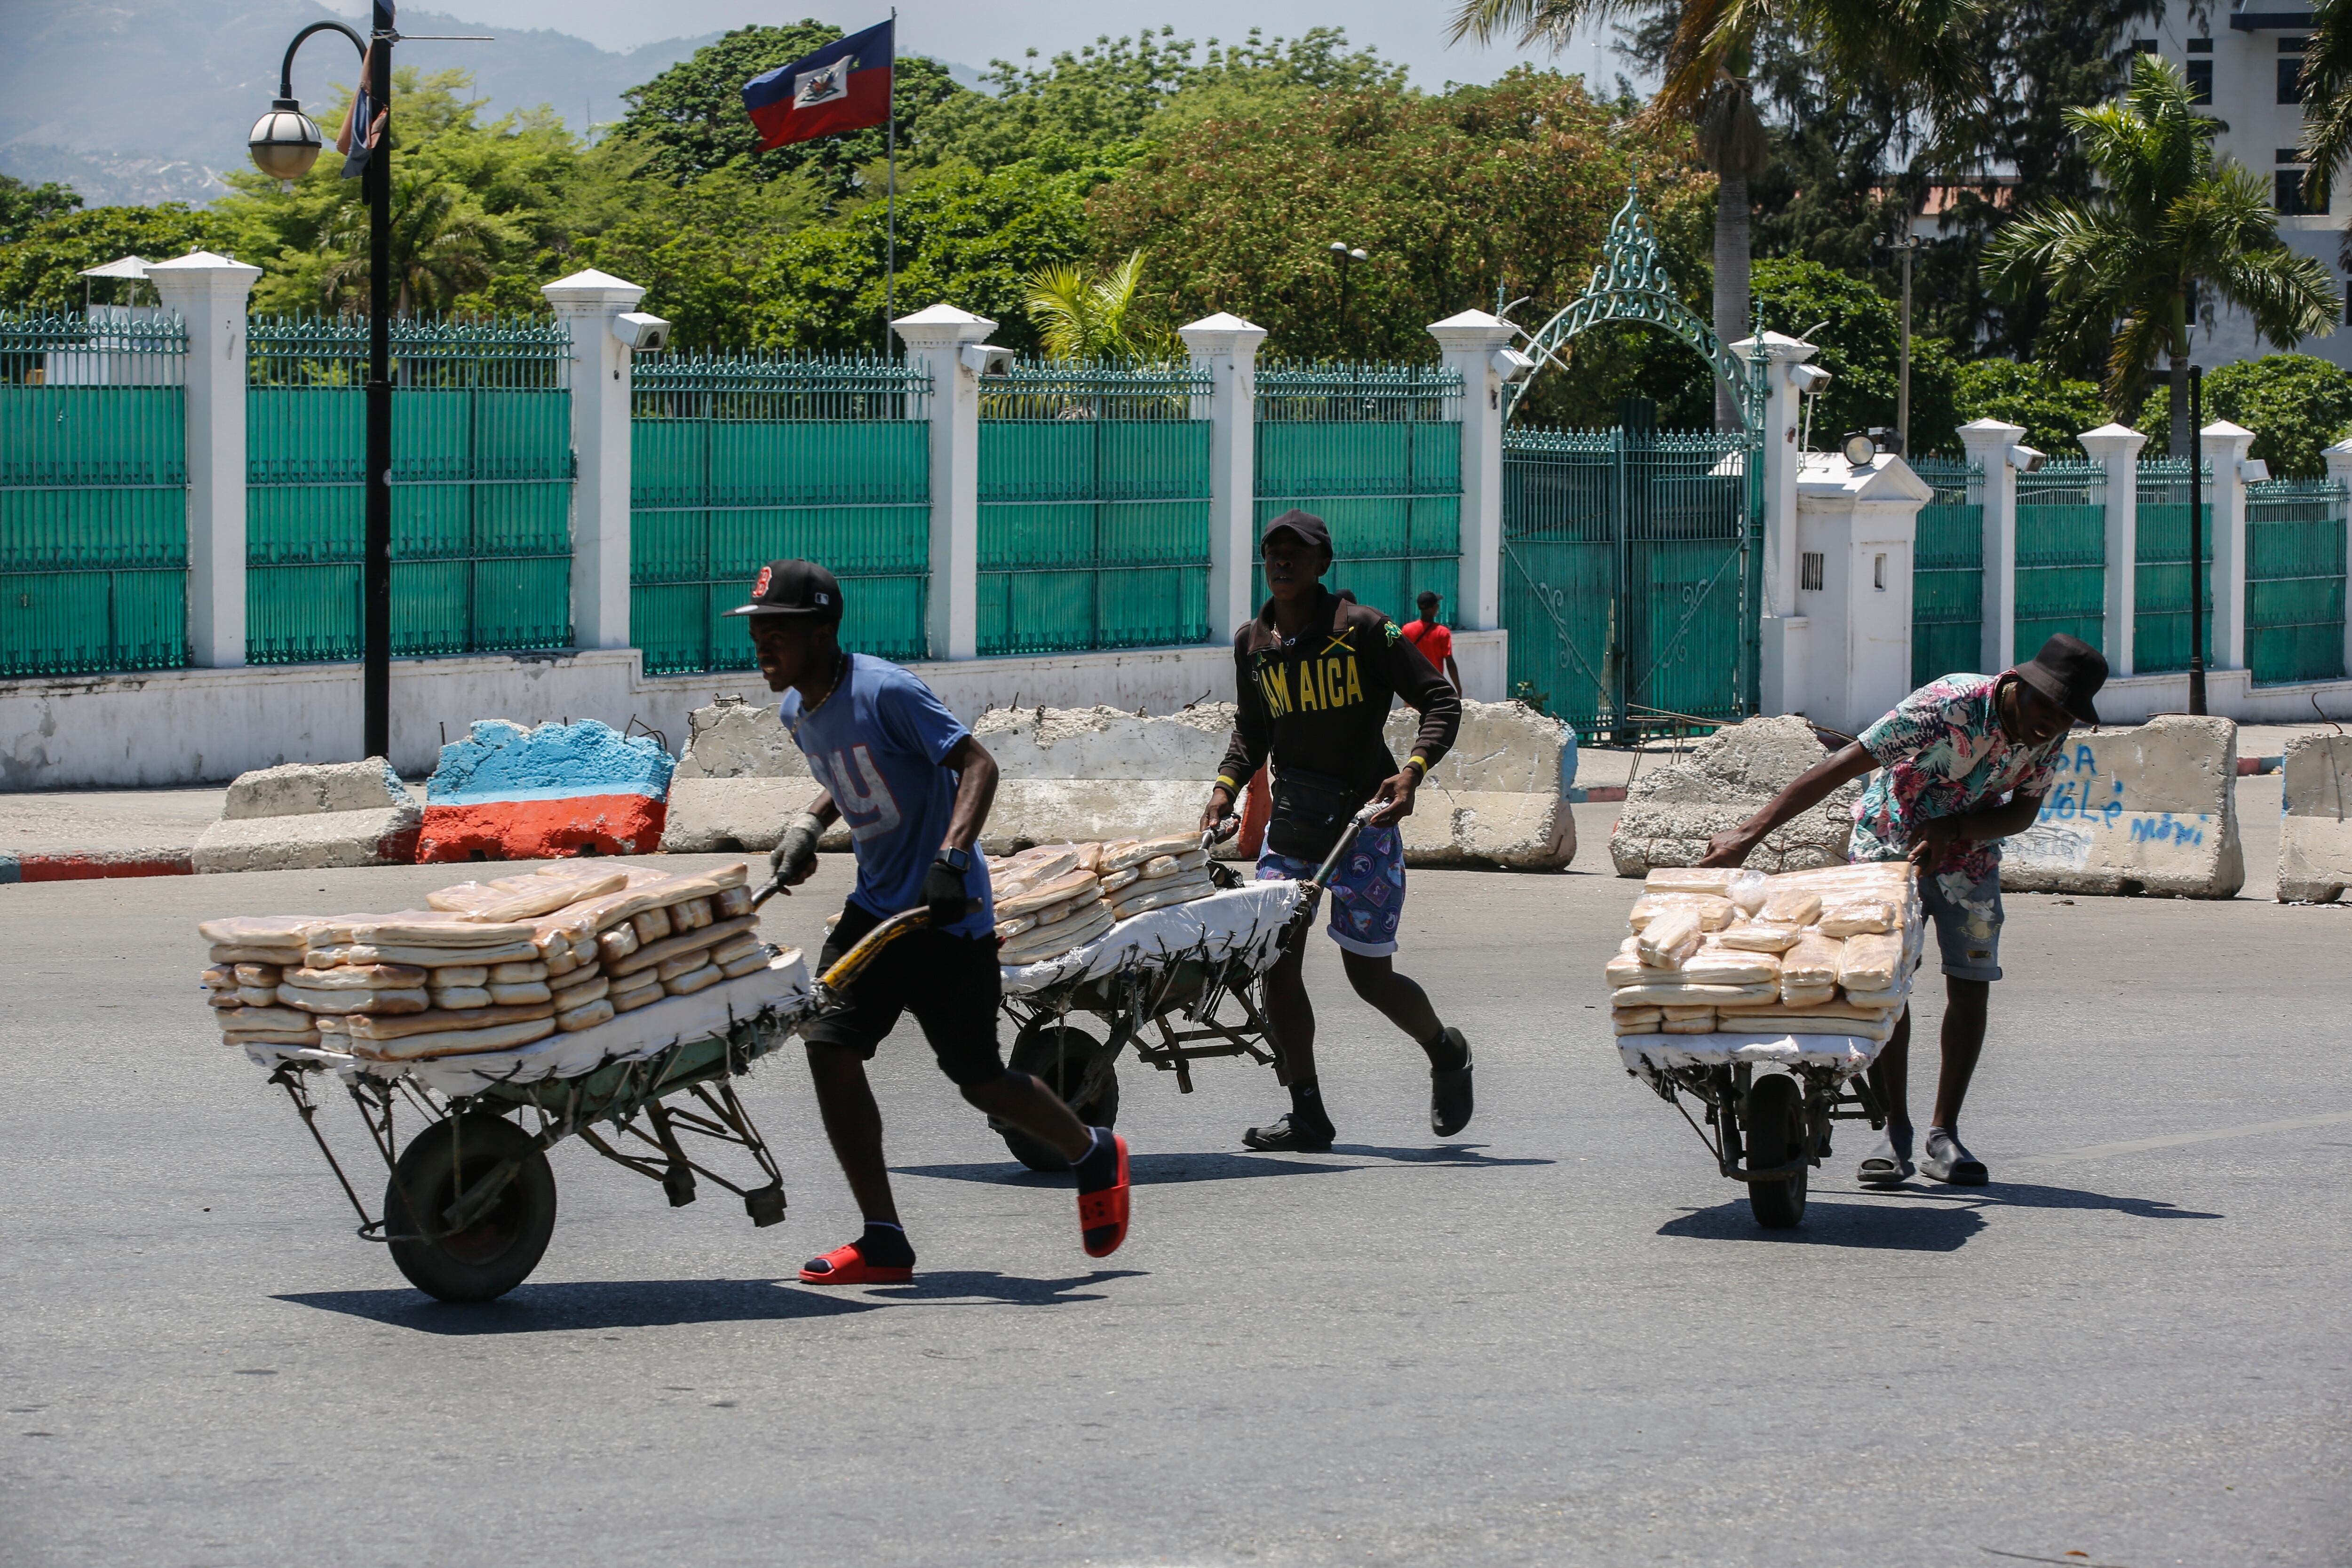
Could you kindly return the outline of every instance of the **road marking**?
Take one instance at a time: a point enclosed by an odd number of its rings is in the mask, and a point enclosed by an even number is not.
[[[2012,1157],[2004,1163],[2031,1165],[2071,1163],[2221,1140],[2351,1123],[2352,1110],[2183,1134],[2098,1144],[2054,1153]]]

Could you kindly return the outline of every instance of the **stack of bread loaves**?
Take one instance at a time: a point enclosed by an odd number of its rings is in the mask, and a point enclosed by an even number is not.
[[[1107,932],[1115,922],[1154,910],[1203,897],[1214,891],[1198,833],[1177,833],[1155,838],[1042,846],[989,862],[1001,964],[1034,963],[1088,943]]]
[[[670,994],[688,994],[766,963],[742,863],[683,877],[630,867],[562,865],[488,883],[464,883],[429,895],[427,910],[332,917],[244,917],[200,923],[198,931],[215,945],[204,983],[229,1044],[320,1045],[373,1059],[404,1059],[512,1048],[556,1033],[583,1030]]]
[[[1911,974],[1920,957],[1921,915],[1912,866],[1897,860],[1768,875],[1746,871],[1664,868],[1654,870],[1628,921],[1633,931],[1606,967],[1616,1034],[1822,1034],[1886,1040],[1909,996]]]

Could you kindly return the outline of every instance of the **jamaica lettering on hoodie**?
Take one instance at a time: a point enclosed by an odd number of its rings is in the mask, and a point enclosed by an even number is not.
[[[1268,658],[1256,669],[1256,680],[1269,719],[1278,719],[1297,711],[1329,710],[1362,703],[1366,697],[1351,637],[1333,638],[1332,645],[1342,651],[1307,658],[1293,663]]]

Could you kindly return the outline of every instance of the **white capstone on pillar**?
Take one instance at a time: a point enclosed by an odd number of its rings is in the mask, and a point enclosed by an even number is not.
[[[1219,641],[1254,616],[1253,574],[1255,537],[1255,357],[1266,331],[1230,313],[1219,312],[1178,329],[1194,367],[1211,376],[1210,392],[1193,400],[1193,418],[1208,420],[1211,429],[1209,623],[1212,641]]]
[[[2352,496],[2352,437],[2324,449],[2323,455],[2328,478],[2346,489],[2348,496]],[[2352,614],[2346,617],[2343,672],[2352,676]],[[2345,509],[2347,534],[2347,561],[2352,561],[2352,505]]]
[[[1765,516],[1759,695],[1764,713],[1801,711],[1809,680],[1807,674],[1809,620],[1799,609],[1796,552],[1800,397],[1790,373],[1818,352],[1815,346],[1775,331],[1730,345],[1742,362],[1752,365],[1758,350],[1762,350],[1767,384],[1766,411],[1759,437],[1764,464]]]
[[[2105,548],[2104,651],[2112,676],[2129,676],[2134,672],[2138,455],[2147,439],[2140,432],[2112,422],[2078,436],[2077,440],[2091,459],[2105,468]]]
[[[569,330],[572,346],[571,401],[574,464],[572,595],[575,646],[583,649],[630,647],[631,374],[634,351],[614,333],[614,318],[635,310],[646,295],[644,288],[591,268],[542,286],[541,292]]]
[[[1997,673],[2011,666],[2016,613],[2015,572],[2017,502],[2017,464],[2014,449],[2026,433],[2024,428],[1988,416],[1958,428],[1968,461],[1982,473],[1982,574],[1979,672]]]
[[[2226,419],[2207,425],[2201,431],[2203,455],[2213,477],[2204,491],[2210,503],[2212,562],[2210,570],[2213,668],[2241,669],[2246,667],[2246,469],[2253,432]]]
[[[1509,346],[1518,329],[1487,312],[1469,309],[1425,329],[1439,343],[1444,363],[1462,376],[1460,574],[1456,626],[1468,630],[1492,630],[1501,626],[1503,478],[1501,439],[1504,413],[1499,394],[1504,384],[1496,363],[1499,351]]]
[[[997,322],[944,304],[937,304],[892,322],[911,360],[929,369],[932,382],[929,431],[931,509],[929,606],[930,656],[935,659],[968,659],[977,656],[978,458],[979,373],[968,361],[964,350],[983,344]]]
[[[247,663],[247,302],[262,269],[216,254],[198,251],[147,268],[163,306],[179,316],[187,332],[184,379],[188,553],[187,630],[193,664],[226,668]]]

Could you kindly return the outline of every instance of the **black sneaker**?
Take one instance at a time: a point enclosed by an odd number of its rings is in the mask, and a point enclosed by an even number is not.
[[[1983,1185],[1989,1182],[1989,1172],[1984,1163],[1972,1155],[1949,1130],[1930,1127],[1927,1135],[1924,1156],[1920,1163],[1923,1173],[1934,1181],[1955,1185]]]
[[[1431,1124],[1433,1133],[1440,1138],[1452,1137],[1467,1125],[1474,1113],[1472,1063],[1467,1041],[1457,1028],[1448,1027],[1444,1031],[1446,1042],[1461,1051],[1462,1067],[1452,1069],[1432,1068]]]
[[[1246,1129],[1242,1141],[1250,1149],[1267,1152],[1325,1152],[1332,1149],[1335,1131],[1329,1124],[1300,1126],[1297,1113],[1288,1113],[1269,1125]]]

